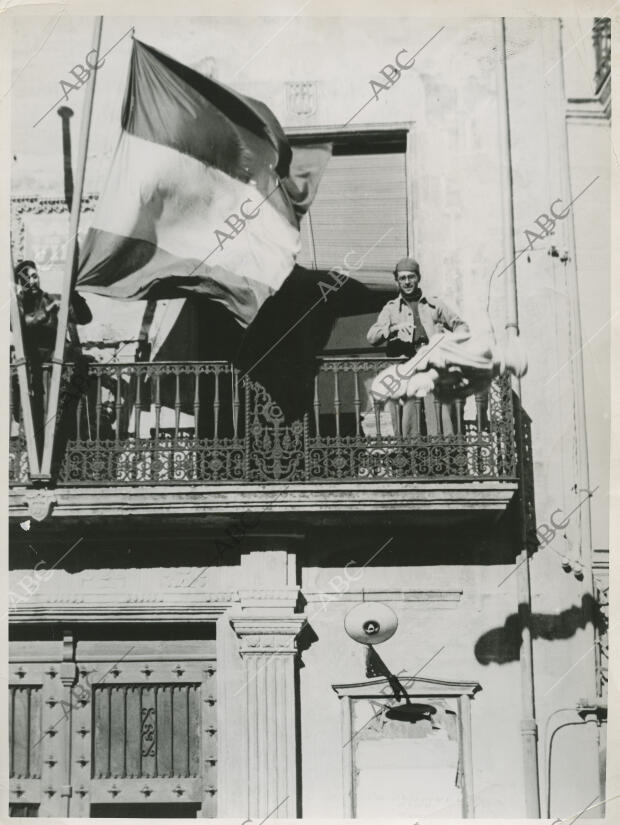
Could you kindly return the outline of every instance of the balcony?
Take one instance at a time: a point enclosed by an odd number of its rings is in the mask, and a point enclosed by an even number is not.
[[[78,368],[68,364],[64,368],[53,478],[56,500],[68,501],[67,491],[102,494],[116,492],[117,500],[165,492],[178,498],[210,494],[220,507],[243,491],[247,507],[260,507],[275,494],[282,504],[296,492],[300,502],[310,489],[333,505],[335,490],[342,496],[342,507],[371,495],[376,507],[383,500],[393,502],[396,489],[402,501],[423,499],[440,506],[437,490],[456,492],[459,501],[487,496],[487,507],[504,509],[516,486],[515,436],[510,382],[498,379],[487,394],[456,403],[450,412],[453,432],[431,436],[421,433],[404,438],[397,417],[373,405],[367,388],[374,377],[390,361],[377,358],[321,358],[308,410],[302,419],[288,423],[264,388],[225,362],[91,363]],[[29,476],[19,402],[11,397],[10,483],[17,512],[22,509],[32,482]]]

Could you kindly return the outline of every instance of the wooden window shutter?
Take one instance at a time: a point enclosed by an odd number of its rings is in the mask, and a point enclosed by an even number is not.
[[[302,249],[297,262],[306,267],[329,270],[334,267],[346,268],[345,257],[351,252],[347,260],[352,266],[364,256],[362,268],[352,273],[355,278],[371,287],[381,287],[396,291],[392,272],[396,262],[408,252],[408,221],[406,157],[403,143],[397,150],[394,144],[379,145],[376,150],[355,152],[338,143],[318,188],[317,194],[309,214],[302,219],[301,228]],[[365,334],[377,315],[360,315],[338,319],[325,349],[326,353],[354,353],[372,350],[367,343]]]
[[[335,155],[330,161],[319,186],[315,200],[309,213],[301,222],[302,250],[298,259],[300,264],[309,268],[328,269],[337,266],[345,266],[344,259],[348,252],[354,251],[348,260],[352,263],[368,253],[356,276],[365,281],[392,284],[392,273],[397,260],[407,254],[407,186],[405,153],[392,151],[385,153]],[[371,249],[382,238],[381,242]]]

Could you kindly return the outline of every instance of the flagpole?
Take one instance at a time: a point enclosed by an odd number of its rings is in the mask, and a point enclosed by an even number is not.
[[[69,247],[66,259],[59,312],[54,355],[52,359],[52,371],[46,416],[44,446],[41,468],[41,478],[47,480],[51,479],[51,468],[63,362],[74,274],[77,264],[77,252],[78,244],[77,237],[84,183],[86,161],[90,132],[96,77],[96,70],[92,70],[91,75],[86,84],[86,94],[78,153],[77,172],[72,203],[69,232]],[[93,32],[92,50],[99,56],[103,20],[103,16],[98,16],[95,20]]]
[[[10,313],[13,336],[13,342],[20,394],[20,404],[22,412],[30,478],[39,478],[39,460],[37,448],[28,378],[24,348],[21,315],[17,301],[16,288],[12,255],[12,250],[10,251],[11,280],[10,285]]]

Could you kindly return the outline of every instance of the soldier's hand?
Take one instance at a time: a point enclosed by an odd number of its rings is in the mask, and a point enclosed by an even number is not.
[[[405,323],[401,323],[396,325],[396,337],[401,340],[405,342],[409,342],[412,340],[413,332],[413,325]]]

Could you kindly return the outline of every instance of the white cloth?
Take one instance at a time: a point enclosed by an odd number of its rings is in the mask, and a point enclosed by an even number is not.
[[[517,339],[513,343],[512,362],[506,363],[506,354],[495,339],[490,323],[473,328],[461,327],[454,332],[436,335],[410,360],[391,365],[377,375],[371,387],[371,393],[375,399],[382,402],[391,399],[422,397],[433,391],[440,400],[447,402],[485,391],[490,385],[492,380],[507,369],[517,375],[524,375],[527,369],[527,362]]]

